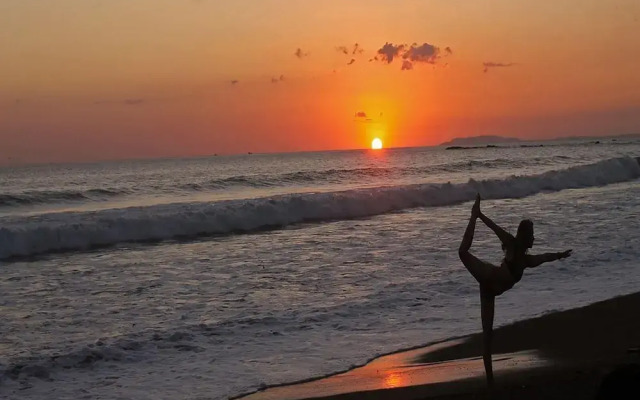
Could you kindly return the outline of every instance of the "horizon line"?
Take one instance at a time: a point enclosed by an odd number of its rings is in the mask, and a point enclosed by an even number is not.
[[[11,168],[34,167],[52,165],[81,165],[109,163],[145,161],[176,160],[187,160],[224,157],[297,154],[314,153],[345,152],[354,151],[371,151],[372,149],[368,147],[362,148],[334,149],[322,149],[308,150],[288,151],[282,152],[276,151],[254,152],[250,151],[239,153],[217,153],[198,155],[175,155],[143,157],[133,158],[115,158],[99,159],[91,161],[61,161],[13,163],[4,163],[0,160],[0,169]],[[640,132],[634,133],[603,135],[579,135],[561,136],[550,138],[526,139],[513,136],[493,135],[486,134],[480,135],[454,137],[447,141],[438,144],[430,145],[385,147],[377,151],[428,148],[439,147],[444,146],[457,139],[464,139],[490,137],[509,139],[515,139],[519,142],[548,142],[562,140],[584,140],[598,138],[609,138],[640,137]],[[501,142],[494,142],[488,144],[498,144]]]

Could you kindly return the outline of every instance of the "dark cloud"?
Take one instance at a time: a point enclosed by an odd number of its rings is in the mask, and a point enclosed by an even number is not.
[[[423,43],[422,45],[413,44],[402,56],[405,60],[408,60],[414,62],[422,62],[434,64],[439,59],[440,49],[437,47],[427,43]]]
[[[485,67],[509,67],[514,65],[514,63],[504,63],[488,62],[484,62],[483,65]]]
[[[376,60],[380,60],[389,64],[393,62],[394,58],[400,56],[403,51],[404,51],[405,45],[397,45],[397,46],[387,42],[385,45],[380,48],[377,52]]]
[[[279,77],[275,77],[271,78],[271,83],[275,83],[274,84],[284,81],[285,79],[284,75],[280,75]]]
[[[492,62],[484,62],[483,65],[484,69],[482,71],[486,73],[491,68],[510,67],[516,64],[512,63],[508,63]]]
[[[347,64],[347,65],[351,65],[356,62],[356,61],[357,60],[352,58]]]
[[[349,55],[350,51],[349,50],[346,46],[337,46],[336,49],[339,52],[345,55]]]
[[[367,113],[363,111],[359,111],[354,114],[354,121],[358,123],[369,124],[377,124],[382,118],[383,114],[384,113],[380,112],[380,117],[377,119],[367,114]]]
[[[142,104],[146,102],[146,100],[142,98],[129,98],[131,99],[117,100],[102,100],[96,101],[93,103],[97,105],[110,104],[131,105],[138,105]]]
[[[345,55],[351,55],[353,56],[362,54],[365,50],[357,43],[354,44],[354,45],[350,47],[346,46],[336,46],[336,51]]]
[[[231,86],[232,85],[237,85],[239,82],[239,80],[234,80],[236,79],[230,81]]]
[[[393,62],[395,58],[402,58],[401,70],[409,70],[413,69],[416,63],[436,64],[444,56],[451,55],[453,52],[449,46],[442,50],[436,46],[425,42],[419,46],[416,42],[410,46],[403,44],[394,45],[388,42],[377,51],[377,55],[368,61],[381,61],[389,64]]]
[[[294,54],[294,55],[300,59],[304,58],[305,57],[309,56],[309,54],[308,52],[304,52],[301,48],[297,48],[297,49]]]

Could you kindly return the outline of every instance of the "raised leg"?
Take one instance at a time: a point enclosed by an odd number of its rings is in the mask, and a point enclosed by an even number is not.
[[[459,255],[470,250],[473,241],[476,223],[478,216],[474,214],[472,214],[467,227],[463,236],[463,238],[459,248]]]
[[[472,254],[469,250],[472,244],[473,240],[477,217],[475,214],[470,219],[459,248],[459,257],[465,266],[472,275],[481,285],[487,283],[491,278],[491,271],[494,267],[490,264],[484,262]]]

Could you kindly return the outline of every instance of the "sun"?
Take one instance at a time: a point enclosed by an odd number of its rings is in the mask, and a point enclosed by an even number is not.
[[[376,150],[381,149],[383,148],[383,144],[381,139],[377,138],[375,138],[372,140],[371,147],[372,149]]]

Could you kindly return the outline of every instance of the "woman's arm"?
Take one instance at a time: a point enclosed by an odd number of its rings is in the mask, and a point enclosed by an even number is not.
[[[489,228],[493,230],[500,240],[504,245],[509,245],[516,239],[512,235],[496,224],[488,217],[481,212],[480,211],[479,217]]]
[[[549,262],[568,257],[571,255],[572,250],[567,250],[563,252],[550,253],[546,253],[537,255],[527,255],[527,268],[534,268],[544,263]]]

